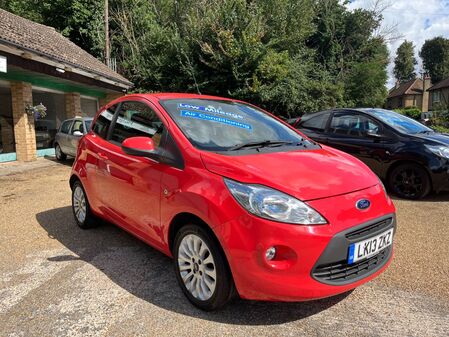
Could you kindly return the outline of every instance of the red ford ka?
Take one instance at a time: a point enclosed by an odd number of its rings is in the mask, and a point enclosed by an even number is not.
[[[246,299],[277,301],[303,301],[326,297],[349,291],[379,275],[390,263],[393,253],[392,243],[396,224],[394,206],[377,177],[362,162],[342,152],[316,143],[265,111],[244,102],[212,96],[183,94],[138,94],[119,98],[100,110],[93,123],[91,131],[81,139],[70,179],[74,217],[81,228],[91,227],[101,218],[116,224],[162,252],[173,257],[176,275],[183,292],[192,303],[205,310],[218,309],[236,295]]]

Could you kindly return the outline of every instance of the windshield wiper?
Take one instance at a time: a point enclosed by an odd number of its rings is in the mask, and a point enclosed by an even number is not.
[[[227,151],[234,151],[239,150],[245,148],[249,148],[253,147],[257,148],[268,147],[279,146],[287,144],[292,144],[294,143],[290,141],[286,141],[278,140],[280,141],[268,140],[264,140],[266,141],[250,142],[242,144],[238,144],[234,146],[228,148]]]
[[[423,131],[419,131],[418,134],[432,133],[436,132],[433,130],[421,130]]]

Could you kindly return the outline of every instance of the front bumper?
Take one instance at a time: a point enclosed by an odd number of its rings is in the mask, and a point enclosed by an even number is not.
[[[315,274],[320,267],[346,261],[348,248],[351,241],[346,239],[346,234],[385,219],[392,219],[390,225],[395,226],[394,214],[395,210],[391,200],[385,196],[380,186],[376,185],[368,189],[347,194],[308,202],[330,222],[326,225],[306,226],[279,223],[263,219],[247,214],[219,226],[214,229],[223,246],[230,265],[236,287],[241,297],[246,299],[280,301],[306,301],[335,295],[346,292],[366,282],[380,274],[390,264],[393,253],[392,248],[387,252],[387,256],[373,268],[355,278],[341,282],[327,281]],[[361,211],[355,208],[356,201],[362,198],[368,198],[373,205],[367,210]],[[265,251],[272,246],[276,247],[278,252],[274,260],[268,262],[265,258]],[[368,237],[376,235],[375,231],[368,233]],[[355,241],[362,241],[364,237]]]

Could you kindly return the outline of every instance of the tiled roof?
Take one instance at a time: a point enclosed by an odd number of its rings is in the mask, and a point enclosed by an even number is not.
[[[445,79],[435,84],[435,85],[428,89],[429,91],[438,89],[445,88],[449,87],[449,77]]]
[[[406,95],[418,95],[423,93],[423,81],[420,79],[415,79],[410,81],[402,83],[397,87],[393,87],[390,91],[388,97],[389,98]]]
[[[0,44],[9,44],[21,49],[27,50],[74,68],[82,69],[83,70],[132,87],[132,83],[81,48],[57,32],[54,28],[39,24],[24,18],[18,16],[4,10],[0,9]]]

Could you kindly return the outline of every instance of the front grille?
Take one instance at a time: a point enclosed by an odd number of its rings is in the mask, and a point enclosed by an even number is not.
[[[352,242],[357,241],[363,240],[365,238],[373,236],[378,233],[382,232],[388,228],[391,224],[393,220],[393,218],[388,218],[383,220],[369,225],[348,233],[344,236]]]
[[[360,279],[369,273],[370,274],[375,270],[380,268],[383,264],[387,262],[391,251],[391,246],[378,253],[378,254],[370,258],[352,264],[348,264],[347,261],[341,261],[325,265],[320,265],[315,268],[312,273],[316,279],[326,283],[332,283],[336,284],[341,283],[345,284],[350,282],[354,279]]]

